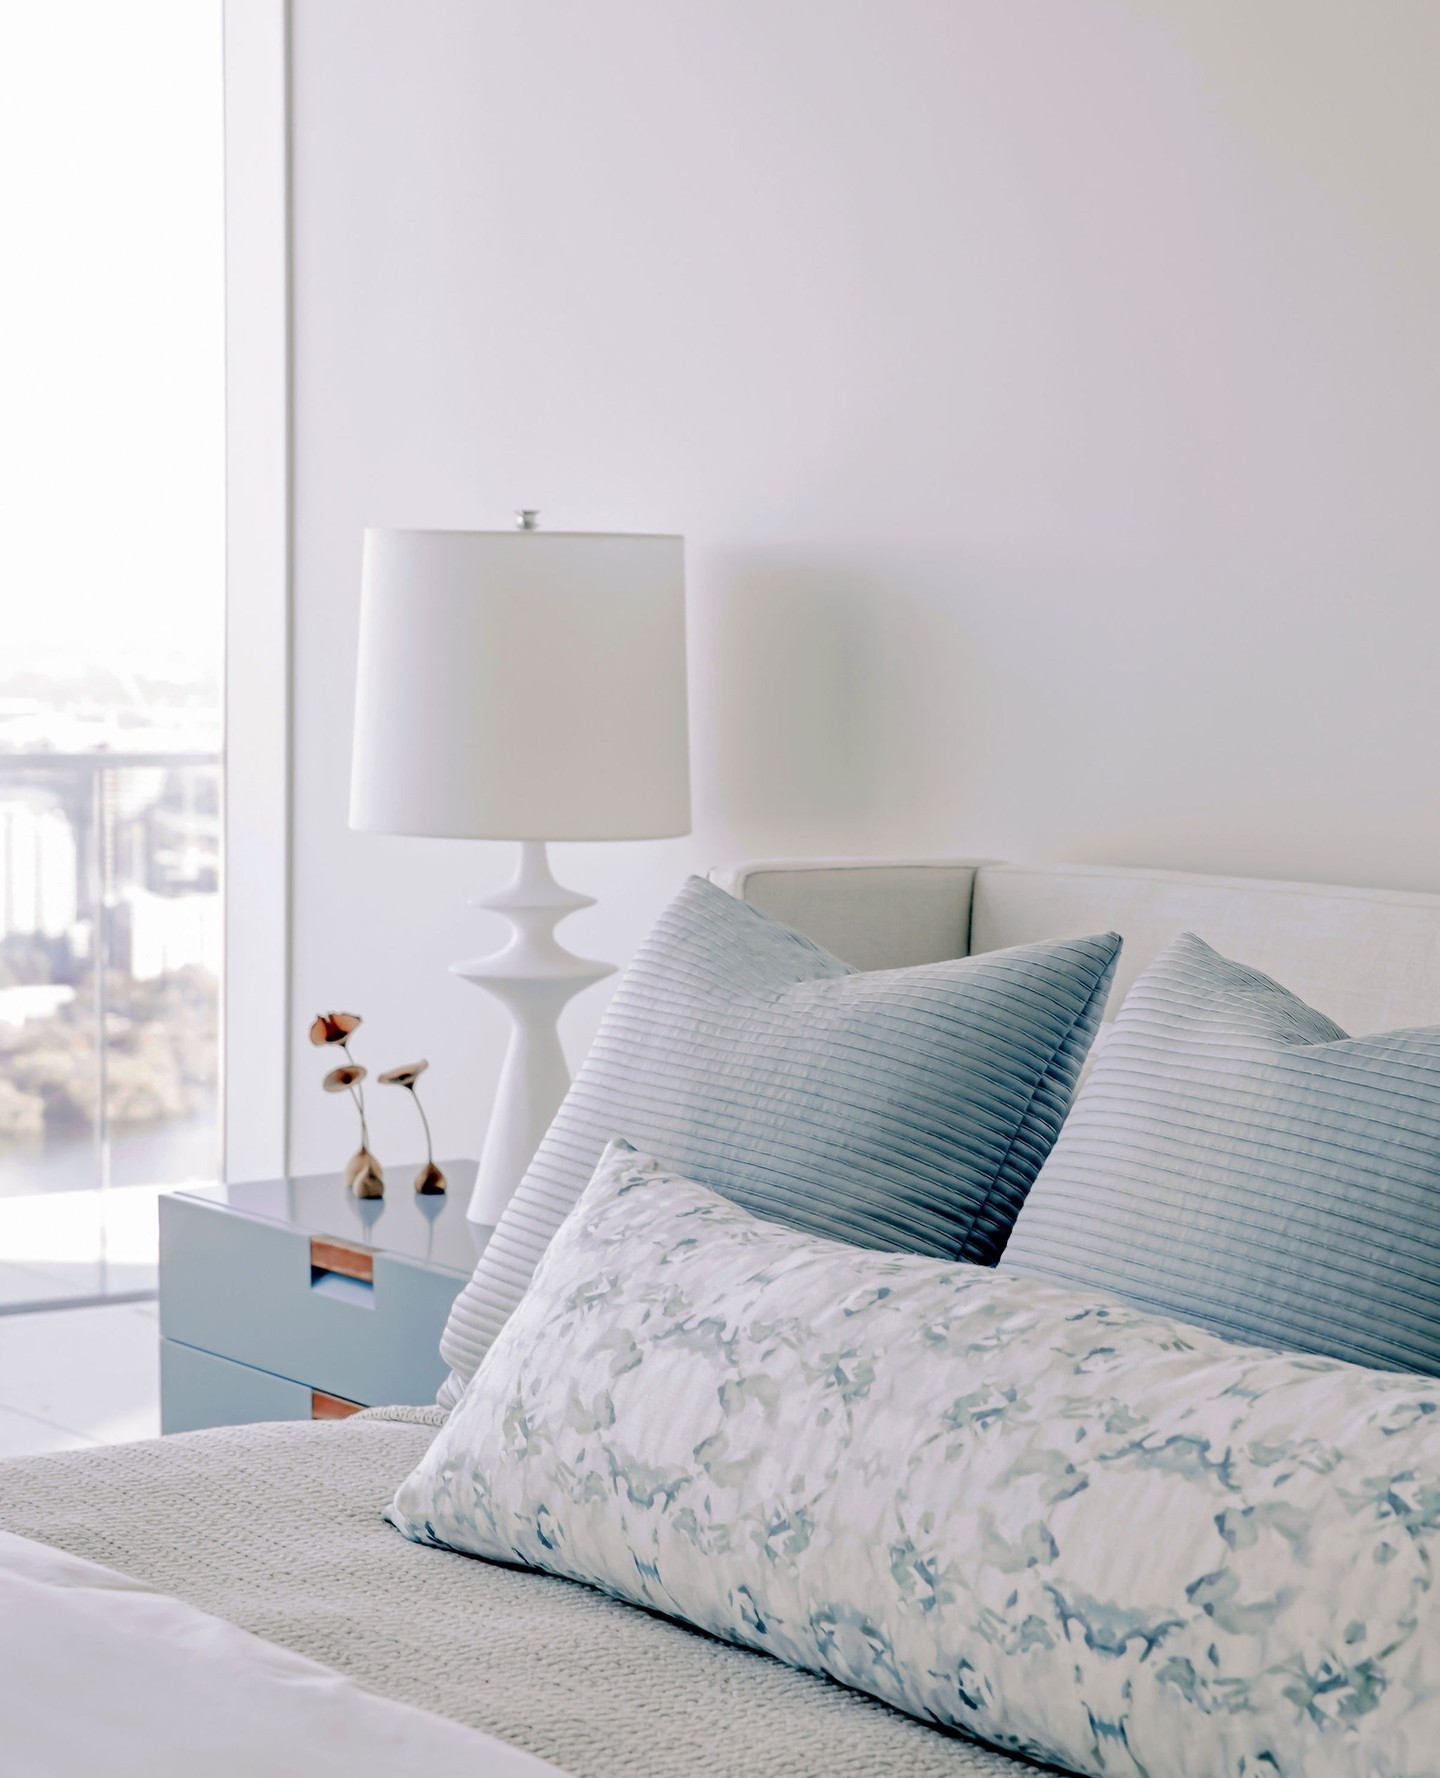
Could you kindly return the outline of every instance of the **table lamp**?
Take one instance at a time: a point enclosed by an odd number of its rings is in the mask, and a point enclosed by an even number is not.
[[[543,532],[527,510],[509,532],[371,529],[365,533],[350,811],[351,828],[378,833],[520,842],[518,868],[506,888],[471,903],[506,916],[512,935],[495,954],[452,966],[505,1003],[513,1023],[468,1215],[493,1226],[523,1175],[570,1083],[556,1023],[565,1003],[614,967],[575,956],[554,937],[558,922],[595,899],[562,888],[549,871],[547,841],[657,839],[690,831],[682,538],[674,536]]]

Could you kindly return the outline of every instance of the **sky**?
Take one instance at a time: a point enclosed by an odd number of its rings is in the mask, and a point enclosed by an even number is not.
[[[166,675],[218,676],[223,633],[223,177],[221,0],[47,0],[47,4],[0,6],[0,231],[6,265],[0,281],[0,630],[7,668],[97,661]]]

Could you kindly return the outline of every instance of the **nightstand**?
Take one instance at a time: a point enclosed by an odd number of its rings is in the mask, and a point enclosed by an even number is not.
[[[466,1217],[476,1163],[444,1161],[450,1189],[440,1197],[418,1197],[410,1186],[417,1166],[387,1166],[387,1196],[377,1200],[356,1200],[338,1174],[193,1188],[163,1195],[159,1202],[162,1427],[165,1433],[256,1421],[343,1417],[369,1405],[432,1402],[448,1371],[437,1348],[453,1299],[471,1275],[482,1240]]]

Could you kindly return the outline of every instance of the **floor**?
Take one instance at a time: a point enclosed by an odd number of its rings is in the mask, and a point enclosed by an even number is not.
[[[160,1187],[124,1187],[105,1190],[81,1190],[0,1198],[0,1308],[23,1308],[32,1304],[156,1289],[157,1207]],[[4,1400],[4,1360],[0,1356],[0,1401]]]
[[[0,1458],[56,1451],[156,1436],[159,1432],[158,1311],[154,1301],[66,1310],[20,1312],[0,1315]]]

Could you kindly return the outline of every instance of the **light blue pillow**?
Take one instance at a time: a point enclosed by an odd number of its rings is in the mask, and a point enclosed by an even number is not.
[[[1002,1263],[1029,1275],[1109,1291],[1229,1336],[1376,1365],[1440,1374],[1440,1027],[1354,1038],[1260,972],[1220,956],[1194,934],[1179,938],[1136,982],[1015,1225]]]
[[[885,1699],[905,1711],[1094,1778],[1434,1778],[1440,1745],[1440,1506],[1440,1395],[1434,1382],[1239,1346],[1122,1304],[995,1269],[861,1250],[782,1229],[616,1144],[542,1262],[530,1291],[387,1516],[412,1539],[568,1576]]]
[[[1034,945],[908,969],[860,974],[809,940],[700,878],[691,878],[649,936],[617,991],[582,1070],[451,1314],[440,1350],[455,1372],[439,1399],[452,1402],[525,1289],[545,1246],[582,1191],[607,1141],[623,1135],[752,1211],[803,1230],[867,1246],[995,1262],[1026,1191],[1059,1130],[1105,1002],[1121,940],[1113,934]]]

